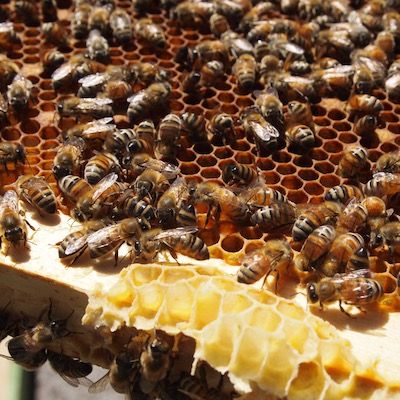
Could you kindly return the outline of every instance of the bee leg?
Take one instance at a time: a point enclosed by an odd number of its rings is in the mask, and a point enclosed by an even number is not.
[[[275,293],[279,292],[278,291],[278,287],[279,277],[280,279],[279,271],[277,271],[275,279]]]
[[[344,313],[344,314],[353,319],[356,319],[356,317],[352,315],[345,310],[342,305],[342,301],[340,299],[339,301],[339,305],[340,311]]]
[[[114,256],[115,264],[114,262],[114,266],[115,268],[118,264],[118,253],[119,249],[122,245],[124,243],[121,243],[115,250]]]
[[[29,220],[24,219],[24,221],[29,227],[31,229],[34,231],[37,231],[37,229],[32,226],[28,221]]]

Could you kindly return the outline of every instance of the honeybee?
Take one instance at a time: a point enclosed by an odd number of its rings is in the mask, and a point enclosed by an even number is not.
[[[342,302],[358,306],[375,302],[379,300],[383,295],[384,291],[379,282],[373,279],[369,278],[370,274],[369,270],[357,270],[343,274],[339,274],[333,277],[323,278],[319,283],[309,283],[307,286],[307,298],[312,304],[319,302],[321,308],[327,303],[339,301],[340,310],[349,316],[342,306]]]
[[[373,80],[373,86],[381,86],[385,79],[387,72],[386,66],[381,62],[372,58],[360,55],[354,60],[353,64],[355,68],[356,74],[359,69],[363,70],[366,75],[365,71],[369,71]],[[370,77],[365,78],[370,80]]]
[[[278,129],[282,126],[283,122],[283,105],[279,98],[278,94],[275,88],[269,87],[266,92],[259,95],[256,100],[256,104],[259,108],[264,118]]]
[[[42,24],[42,30],[44,38],[47,43],[53,44],[59,48],[65,48],[69,47],[69,36],[67,31],[63,25],[57,21],[55,22],[47,22]]]
[[[355,94],[348,99],[347,109],[351,116],[373,115],[378,116],[383,109],[383,105],[379,99],[374,96],[366,94]]]
[[[4,240],[5,244],[5,252],[7,252],[9,245],[17,246],[21,242],[26,245],[27,230],[26,221],[21,218],[18,203],[18,196],[16,192],[9,189],[0,199],[0,245]]]
[[[210,23],[210,29],[213,34],[218,38],[224,33],[230,30],[230,26],[228,21],[224,15],[216,13],[213,13],[210,18],[209,25]]]
[[[0,162],[3,166],[6,172],[8,170],[7,163],[13,163],[15,167],[18,162],[24,165],[26,158],[26,154],[25,149],[23,145],[9,142],[0,142]]]
[[[110,153],[98,153],[91,157],[88,161],[84,169],[84,178],[91,184],[95,184],[99,182],[103,178],[110,173],[114,172],[119,174],[121,171],[121,167],[117,158],[117,157]]]
[[[81,85],[77,93],[77,97],[85,98],[96,97],[97,93],[98,93],[102,90],[108,79],[107,75],[104,73],[97,73],[95,74],[91,74],[79,79],[78,82]]]
[[[257,41],[263,41],[267,42],[272,31],[273,27],[270,21],[267,21],[263,20],[265,21],[260,21],[251,28],[248,32],[246,36],[247,40],[251,43],[255,43]]]
[[[170,84],[166,82],[161,82],[157,83],[154,83],[130,97],[127,100],[129,104],[127,115],[130,122],[136,122],[139,120],[143,120],[146,116],[157,108],[164,106],[168,99],[171,93],[172,88]]]
[[[388,55],[389,55],[393,54],[396,44],[395,37],[392,32],[386,31],[382,31],[377,34],[377,35],[374,42],[375,45],[382,50]]]
[[[51,49],[44,54],[42,62],[43,66],[43,70],[45,74],[50,74],[52,73],[63,64],[65,63],[66,59],[64,54],[57,50],[53,49]]]
[[[311,67],[309,63],[305,61],[299,60],[295,60],[290,64],[289,68],[289,72],[293,75],[303,76],[311,72]]]
[[[374,174],[371,180],[368,181],[365,186],[364,191],[367,196],[374,196],[381,197],[384,195],[389,195],[398,193],[400,190],[400,176],[389,172],[379,172]]]
[[[375,170],[379,172],[385,172],[396,173],[400,172],[400,151],[394,151],[381,155],[379,158],[376,162],[375,166]]]
[[[241,266],[238,272],[237,277],[238,282],[248,284],[252,284],[265,276],[264,283],[271,272],[276,272],[276,281],[279,281],[279,272],[288,267],[293,258],[293,253],[290,246],[286,241],[280,240],[268,240],[264,246],[245,255],[241,263]]]
[[[246,134],[253,136],[256,144],[257,150],[259,154],[265,151],[270,152],[274,151],[278,146],[278,141],[280,136],[279,132],[273,125],[266,121],[260,113],[257,107],[253,106],[245,109],[241,116],[243,122],[243,126]]]
[[[66,175],[61,178],[58,182],[59,188],[64,195],[73,202],[77,202],[79,198],[80,198],[91,190],[91,185],[87,181],[83,179],[78,176],[72,175]]]
[[[119,159],[124,155],[127,149],[128,144],[137,137],[135,130],[127,128],[128,129],[122,129],[112,130],[111,133],[106,136],[103,146],[103,151],[116,155]]]
[[[147,197],[141,198],[131,189],[126,189],[121,195],[116,202],[112,215],[112,219],[119,219],[133,217],[139,217],[148,221],[154,220],[156,216],[154,207],[151,204],[151,200]]]
[[[185,181],[182,177],[177,177],[168,189],[160,197],[157,204],[157,211],[159,222],[163,228],[171,228],[176,224],[179,226],[195,226],[197,222],[195,210],[193,206],[189,204],[186,204],[190,196],[189,193],[189,189]]]
[[[14,4],[15,11],[19,19],[24,23],[29,26],[39,26],[40,24],[38,2],[34,2],[27,0],[17,0]]]
[[[366,199],[361,202],[354,199],[350,201],[338,218],[337,227],[337,232],[356,232],[366,224],[368,216],[368,211],[365,205],[363,204]]]
[[[49,323],[39,322],[33,328],[26,330],[21,334],[10,339],[7,345],[11,360],[15,362],[25,370],[32,371],[43,365],[47,359],[47,355],[46,346],[52,343],[56,340],[64,337],[71,333],[66,328],[68,318],[57,320],[50,319],[51,309],[50,305],[48,316],[49,314]],[[4,356],[2,357],[9,358]]]
[[[77,387],[81,384],[83,384],[86,386],[90,386],[93,382],[86,378],[92,371],[92,365],[70,357],[60,354],[49,351],[47,351],[48,360],[53,369],[60,375],[62,379],[72,386]]]
[[[354,198],[358,200],[362,200],[364,196],[362,192],[358,187],[351,185],[343,184],[345,185],[341,185],[335,186],[329,189],[325,194],[324,199],[328,201],[340,202],[346,205],[350,199]]]
[[[226,45],[222,41],[218,40],[205,40],[196,45],[195,49],[195,53],[201,63],[204,64],[210,61],[218,61],[222,63],[226,67],[229,62],[229,51]]]
[[[234,126],[234,120],[229,114],[221,113],[213,116],[209,126],[212,133],[217,140],[221,140],[225,144],[230,143],[234,143],[236,138]]]
[[[270,54],[268,49],[266,49],[266,42],[258,41],[255,46],[255,50],[261,59],[259,66],[259,82],[266,86],[270,83],[272,77],[276,76],[283,68],[283,64],[281,60],[277,56]]]
[[[16,190],[17,194],[27,202],[37,209],[41,214],[41,210],[49,214],[56,213],[57,209],[57,204],[55,195],[53,191],[50,186],[44,178],[39,176],[23,175],[18,178],[16,186],[17,186]]]
[[[345,272],[346,266],[352,255],[361,248],[365,248],[365,243],[363,238],[360,234],[354,233],[345,233],[336,237],[324,261],[318,269],[326,276],[332,277],[337,273],[341,273]]]
[[[132,89],[131,85],[123,80],[109,80],[105,85],[102,95],[103,96],[110,99],[115,102],[125,102],[130,97],[132,93]]]
[[[189,139],[194,140],[192,141],[198,142],[207,141],[206,121],[203,115],[189,112],[186,112],[181,115],[181,127],[188,135]]]
[[[4,22],[0,23],[0,49],[7,52],[12,50],[15,46],[21,44],[21,40],[18,36],[16,32],[14,31],[14,27],[12,23],[7,21],[8,22]],[[11,63],[11,61],[8,62]]]
[[[240,23],[240,29],[246,32],[253,26],[257,24],[260,20],[265,20],[267,15],[274,12],[274,8],[273,4],[261,2],[256,4],[249,9],[243,17]]]
[[[110,225],[110,221],[106,219],[102,219],[100,220],[92,220],[84,222],[82,228],[76,231],[70,233],[63,239],[57,243],[58,249],[58,255],[61,260],[65,261],[69,260],[68,263],[70,265],[74,263],[85,251],[87,248],[87,239],[89,234]]]
[[[361,247],[351,255],[347,263],[346,268],[346,272],[349,272],[364,269],[368,270],[370,266],[369,255],[369,253],[366,247]]]
[[[161,49],[165,48],[166,44],[166,40],[165,35],[161,27],[153,22],[150,18],[142,18],[137,21],[134,26],[136,37],[145,41],[152,47],[157,49]]]
[[[378,125],[378,120],[376,116],[374,115],[366,115],[356,119],[354,127],[355,134],[356,133],[361,136],[367,137],[373,134],[375,131]]]
[[[224,166],[222,170],[222,177],[223,181],[229,185],[248,185],[255,181],[258,177],[257,171],[252,168],[248,166],[239,164],[235,162],[233,164],[229,164]]]
[[[67,175],[75,174],[79,172],[80,167],[83,157],[83,153],[85,149],[85,143],[83,139],[78,137],[73,137],[68,139],[60,146],[54,159],[53,167],[52,171],[57,180]]]
[[[329,29],[320,31],[317,37],[316,46],[316,54],[317,58],[321,58],[327,56],[335,58],[347,59],[350,54],[354,49],[354,44],[347,30],[343,30],[335,31]]]
[[[237,58],[232,70],[240,87],[247,91],[251,90],[255,84],[257,69],[257,64],[253,56],[249,54],[243,54]]]
[[[374,242],[371,243],[372,247],[379,247],[385,245],[387,246],[391,255],[400,253],[400,234],[399,236],[400,228],[400,222],[387,222],[382,225],[379,229],[374,239]]]
[[[110,26],[109,26],[112,7],[108,6],[97,6],[92,8],[89,17],[89,31],[98,30],[103,35],[108,35]]]
[[[158,171],[148,168],[141,173],[136,179],[133,185],[134,188],[140,198],[143,198],[147,196],[155,202],[158,198],[169,186],[169,179],[171,176],[167,173]]]
[[[19,67],[13,62],[5,56],[4,55],[0,55],[0,88],[2,92],[4,92],[9,84],[10,84],[16,75],[20,73]],[[0,25],[0,33],[1,31],[1,23]]]
[[[87,246],[90,258],[96,258],[104,256],[115,250],[115,261],[117,264],[118,258],[118,250],[122,245],[125,242],[137,249],[138,245],[138,240],[142,234],[142,229],[147,227],[143,225],[143,221],[136,218],[127,218],[120,221],[116,224],[109,225],[89,234],[86,239]]]
[[[322,96],[331,95],[335,95],[339,97],[348,97],[349,94],[353,85],[353,81],[354,69],[352,66],[344,65],[340,65],[335,67],[318,71],[315,72],[316,84],[319,90],[319,94]]]
[[[336,234],[334,227],[327,225],[322,225],[314,230],[307,238],[304,243],[302,247],[300,252],[295,259],[295,267],[301,271],[310,271],[315,268],[315,264],[328,252],[335,238]]]
[[[304,101],[305,96],[309,101],[314,102],[318,102],[320,97],[319,97],[315,83],[315,79],[307,78],[308,77],[295,76],[283,74],[274,79],[271,83],[276,89],[282,101],[286,101],[299,100]]]
[[[57,106],[57,111],[61,117],[74,117],[79,118],[83,116],[89,116],[93,118],[98,119],[108,117],[112,117],[114,114],[112,107],[112,100],[107,98],[86,98],[72,97],[61,101]]]
[[[299,215],[294,223],[292,230],[292,234],[293,240],[302,241],[306,239],[314,230],[323,225],[327,224],[334,223],[344,207],[339,203],[332,201],[325,201],[325,202],[314,206],[305,208],[304,211],[300,211]]]
[[[200,86],[213,87],[217,86],[217,85],[224,80],[225,74],[225,67],[222,62],[216,60],[212,60],[205,63],[201,66],[200,73],[201,78],[199,82]]]
[[[169,343],[163,338],[157,335],[153,340],[149,341],[145,349],[140,356],[140,377],[139,386],[143,393],[147,394],[151,393],[154,389],[167,375],[171,362],[171,352],[172,350]]]
[[[305,125],[314,130],[314,125],[313,118],[310,105],[308,103],[304,103],[296,101],[293,101],[288,104],[288,125],[293,125],[298,124]]]
[[[309,126],[303,125],[293,125],[288,128],[286,132],[286,136],[288,140],[288,143],[292,143],[299,146],[304,149],[309,149],[315,146],[316,142],[315,132]]]
[[[92,7],[87,3],[83,3],[75,6],[75,10],[72,16],[71,24],[72,26],[72,33],[74,37],[79,40],[86,38],[89,32],[89,19]]]
[[[178,20],[179,24],[183,27],[195,28],[202,26],[207,25],[210,17],[215,11],[215,5],[211,3],[205,2],[201,2],[183,1],[176,6],[172,14],[173,18]]]
[[[400,89],[399,91],[400,83],[400,73],[398,73],[391,75],[385,82],[385,88],[389,98],[397,102],[400,98]]]
[[[237,59],[243,55],[247,54],[253,56],[254,49],[252,44],[246,39],[237,33],[230,31],[225,32],[221,37],[222,42],[227,46],[231,54]]]
[[[158,82],[164,81],[168,80],[168,75],[166,71],[161,69],[155,64],[150,63],[146,62],[138,62],[130,66],[131,71],[133,76],[140,82],[147,86],[153,83]]]
[[[262,207],[257,210],[251,215],[250,220],[251,224],[257,225],[261,228],[269,231],[273,229],[285,227],[292,225],[295,221],[295,209],[293,205],[289,203],[285,202],[279,203],[273,203],[267,206]]]
[[[131,21],[129,14],[122,9],[116,9],[111,13],[110,20],[110,24],[113,34],[114,39],[119,43],[123,44],[128,43],[132,40],[133,35]]]
[[[242,223],[248,220],[248,207],[245,201],[241,199],[228,189],[220,186],[218,184],[211,182],[202,182],[196,186],[193,196],[194,203],[206,203],[209,207],[205,224],[206,227],[212,213],[215,221],[219,221],[219,217],[221,212],[233,221],[236,221]]]
[[[182,82],[182,88],[185,93],[192,93],[196,92],[199,88],[199,83],[201,79],[201,74],[199,73],[200,72],[192,71],[185,76]]]
[[[361,172],[367,168],[369,164],[368,159],[368,154],[366,149],[360,146],[355,146],[349,148],[345,150],[341,159],[338,166],[338,174],[343,177],[347,178],[351,178],[357,176]]]
[[[23,111],[28,107],[31,96],[33,85],[31,81],[20,75],[16,75],[11,83],[8,87],[7,92],[7,98],[10,105],[12,107],[17,111]]]
[[[159,229],[154,229],[143,233],[140,242],[139,260],[142,262],[153,262],[159,252],[165,250],[169,252],[176,261],[177,259],[177,253],[199,260],[204,260],[209,259],[209,252],[207,247],[203,240],[196,235],[191,234],[197,231],[196,227],[185,226],[163,231]]]
[[[101,34],[99,30],[92,30],[89,34],[86,44],[87,51],[86,54],[88,58],[92,60],[96,60],[101,62],[109,60],[109,46],[107,41]]]
[[[195,399],[199,399],[218,400],[220,397],[220,393],[216,390],[212,388],[208,388],[207,383],[202,381],[204,380],[199,379],[195,376],[183,374],[183,375],[179,380],[179,385],[177,388],[177,392],[181,393],[190,398]]]

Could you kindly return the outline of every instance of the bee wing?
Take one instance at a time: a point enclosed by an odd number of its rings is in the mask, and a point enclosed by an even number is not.
[[[4,22],[0,23],[0,33],[7,32],[14,30],[14,27],[12,22],[6,21],[8,22]]]
[[[0,94],[0,111],[1,111],[5,113],[7,112],[8,108],[8,104],[3,95]]]
[[[101,195],[103,193],[118,180],[118,175],[115,173],[111,173],[107,175],[102,179],[102,180],[95,185],[95,189],[93,195],[93,201],[96,201]]]
[[[372,276],[371,271],[368,269],[358,269],[360,270],[355,270],[348,273],[338,274],[337,274],[333,276],[335,277],[331,278],[333,282],[341,284],[346,281],[361,278],[371,278]]]
[[[79,238],[78,238],[71,243],[67,246],[64,252],[66,256],[68,256],[76,253],[80,250],[84,248],[83,247],[87,245],[87,243],[88,235],[86,234]]]
[[[83,87],[87,87],[87,88],[100,85],[106,82],[106,75],[102,73],[96,73],[94,74],[88,75],[80,79],[79,79],[78,83],[80,83]]]
[[[163,231],[154,237],[154,240],[160,240],[169,237],[179,237],[186,234],[198,232],[198,228],[193,226],[194,227],[181,227],[173,229],[171,229]]]
[[[144,90],[142,90],[138,92],[129,97],[128,96],[127,102],[130,103],[134,101],[141,101],[145,99],[147,95],[147,92]]]
[[[262,126],[254,121],[250,121],[250,125],[252,128],[255,135],[262,141],[269,141],[273,138],[275,138],[279,137],[279,132],[274,126],[267,122],[266,126]]]
[[[176,176],[180,174],[180,169],[176,166],[172,164],[155,159],[151,159],[139,165],[141,166],[152,169],[161,173],[162,173],[167,176],[170,174],[171,178]]]
[[[87,242],[89,247],[99,247],[99,243],[103,241],[105,236],[111,237],[112,235],[112,239],[113,241],[117,241],[120,237],[119,232],[119,224],[114,224],[116,225],[111,225],[107,226],[89,234],[87,238]],[[104,245],[108,245],[110,243],[106,242],[108,243],[104,243]]]
[[[51,77],[53,81],[58,80],[60,80],[64,78],[73,72],[73,67],[71,64],[67,63],[66,63],[62,65],[54,71]]]
[[[95,109],[95,108],[100,106],[112,104],[113,102],[111,99],[107,98],[84,98],[77,104],[76,109],[79,110],[86,111]]]
[[[14,210],[17,214],[19,210],[18,205],[18,196],[16,192],[12,190],[8,190],[3,196],[1,199],[0,204],[0,215],[4,209],[5,208],[10,208]]]
[[[92,121],[89,125],[89,127],[83,130],[82,135],[89,135],[93,133],[97,133],[101,132],[112,131],[116,128],[116,124],[111,124],[109,123],[113,121],[113,117],[108,117],[110,118],[105,118],[98,120]]]
[[[293,54],[300,55],[300,56],[304,54],[304,49],[301,47],[293,43],[287,42],[286,43],[282,43],[278,44],[278,48],[279,47],[283,50]]]
[[[89,386],[88,392],[92,394],[100,393],[104,391],[106,388],[109,382],[109,378],[110,372],[108,371],[104,376],[97,381],[93,383]]]
[[[377,181],[377,182],[382,181],[389,182],[393,182],[395,181],[400,182],[400,176],[397,175],[392,173],[386,172],[378,172],[373,175],[373,179]]]

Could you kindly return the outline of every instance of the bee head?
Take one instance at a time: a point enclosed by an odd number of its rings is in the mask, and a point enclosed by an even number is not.
[[[140,198],[144,198],[145,196],[150,195],[151,192],[153,188],[153,186],[152,182],[148,181],[139,181],[137,187],[137,192],[140,197]]]
[[[15,151],[16,153],[16,157],[18,161],[24,162],[26,158],[26,155],[24,147],[20,144],[18,144]]]
[[[319,301],[319,297],[317,293],[317,289],[315,283],[309,283],[307,286],[307,297],[310,302],[314,304],[315,303]]]
[[[140,149],[140,141],[136,139],[135,139],[131,141],[130,141],[127,146],[129,153],[132,154],[137,153]]]
[[[159,357],[163,355],[168,354],[169,350],[169,348],[168,344],[156,338],[156,339],[151,342],[149,347],[151,352],[153,356],[157,357],[158,356]]]
[[[158,213],[159,219],[159,223],[163,226],[170,226],[174,223],[176,215],[174,209],[170,208],[165,208],[167,209],[160,210]]]
[[[5,238],[11,243],[16,244],[20,241],[22,241],[25,239],[25,235],[24,232],[21,227],[17,226],[15,226],[5,231]]]
[[[62,102],[57,104],[57,109],[58,113],[59,113],[61,114],[64,110],[64,105]]]
[[[79,222],[83,222],[89,219],[90,219],[90,215],[89,217],[88,215],[78,208],[74,208],[71,212],[72,217]]]
[[[53,166],[53,173],[57,180],[58,180],[66,176],[71,174],[72,171],[68,168],[65,166],[57,164]]]

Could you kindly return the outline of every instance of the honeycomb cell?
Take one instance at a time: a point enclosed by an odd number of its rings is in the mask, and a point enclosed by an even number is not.
[[[392,143],[385,142],[387,143],[382,143],[380,146],[380,148],[384,154],[385,153],[392,152],[397,150],[398,148],[398,147],[396,144]]]
[[[339,121],[337,120],[342,120],[346,118],[346,114],[342,111],[336,108],[334,108],[328,112],[328,118],[334,120]]]
[[[243,239],[240,236],[236,235],[229,235],[231,236],[227,236],[222,240],[221,245],[222,249],[228,252],[233,253],[240,251],[243,247],[244,243]]]
[[[33,134],[39,131],[40,127],[40,125],[37,121],[28,119],[30,120],[28,120],[22,121],[20,126],[22,131],[25,133],[29,134]]]
[[[315,123],[320,126],[329,126],[330,124],[330,120],[328,118],[324,117],[315,117],[314,120]]]
[[[254,251],[255,250],[262,248],[265,244],[265,242],[261,240],[252,240],[250,243],[246,244],[245,249],[245,253],[248,254]]]
[[[40,141],[40,139],[36,136],[31,135],[27,136],[23,136],[21,140],[22,144],[26,147],[35,147],[39,145]]]
[[[391,123],[389,123],[388,126],[388,130],[393,133],[396,134],[400,134],[400,128],[399,124]]]
[[[291,154],[290,154],[286,151],[276,151],[272,156],[273,161],[277,162],[278,163],[289,163],[291,160]]]
[[[380,113],[380,117],[386,122],[391,122],[389,123],[398,122],[399,120],[399,118],[394,113],[386,111],[384,111]]]
[[[232,115],[237,114],[239,111],[238,107],[237,107],[233,104],[222,104],[221,109],[222,112]]]
[[[254,158],[251,153],[245,152],[238,152],[235,156],[235,160],[240,164],[254,164]]]
[[[300,167],[311,167],[313,163],[312,159],[307,155],[303,155],[305,156],[296,156],[294,159],[294,164]]]
[[[342,151],[343,150],[343,146],[340,142],[336,141],[329,141],[324,144],[323,148],[330,153],[337,153]]]
[[[217,158],[222,159],[224,159],[229,158],[233,156],[233,153],[231,149],[227,147],[223,147],[225,148],[219,148],[215,150],[214,154]]]
[[[20,132],[16,129],[11,128],[7,128],[2,130],[2,134],[1,135],[4,140],[18,140],[21,136]]]
[[[301,204],[306,203],[308,202],[308,198],[307,194],[302,191],[298,190],[293,190],[295,191],[289,190],[287,194],[287,198],[291,201],[297,204]]]
[[[201,156],[195,161],[202,167],[208,167],[213,166],[217,163],[217,159],[213,156]]]
[[[333,128],[338,131],[347,131],[351,129],[351,125],[347,122],[345,121],[342,121],[338,122],[334,122],[333,124]]]
[[[322,195],[324,192],[324,188],[317,182],[309,182],[304,185],[304,189],[309,195],[316,196]]]
[[[340,184],[340,179],[335,175],[331,174],[327,174],[320,177],[320,183],[325,187],[332,187]]]
[[[45,140],[51,139],[55,139],[58,137],[59,133],[59,132],[55,127],[51,126],[47,126],[47,127],[42,128],[40,132],[40,137]]]
[[[370,161],[375,162],[379,159],[378,158],[382,155],[382,152],[377,150],[370,150],[368,154],[369,156]]]
[[[275,166],[272,160],[267,158],[259,158],[257,161],[257,167],[264,171],[272,170]]]
[[[313,149],[311,152],[311,157],[316,160],[321,161],[319,160],[324,160],[328,158],[328,154],[323,150],[321,149]]]
[[[380,143],[379,137],[376,135],[369,135],[371,136],[363,137],[361,138],[360,143],[363,147],[365,147],[369,149],[372,149],[378,147]],[[400,133],[400,130],[399,131]]]
[[[321,138],[326,139],[335,139],[337,136],[337,134],[334,129],[328,128],[321,128],[318,132],[318,134]]]
[[[53,91],[44,91],[46,92],[42,92],[39,94],[39,98],[42,100],[48,101],[49,100],[54,100],[56,97],[57,96],[55,92]]]
[[[209,154],[212,152],[213,148],[211,144],[206,142],[202,142],[204,143],[196,143],[193,148],[194,152],[198,154]],[[232,156],[230,155],[229,155],[225,157],[219,157],[217,154],[217,150],[215,153],[216,157],[221,158],[226,158]]]
[[[343,143],[353,143],[357,142],[358,139],[356,135],[350,132],[344,132],[339,135],[339,140]]]
[[[289,164],[281,164],[283,165],[278,165],[276,169],[278,173],[282,174],[283,175],[290,175],[295,173],[296,172],[296,168],[293,165]]]
[[[298,177],[294,176],[287,176],[282,179],[281,184],[288,189],[297,189],[301,188],[303,183],[302,182]]]
[[[203,168],[201,172],[201,176],[208,179],[221,177],[220,176],[221,174],[221,172],[219,169],[215,168]]]
[[[258,239],[260,239],[262,236],[263,235],[261,231],[257,227],[249,226],[250,227],[245,227],[240,230],[240,234],[243,238],[251,240]]]
[[[306,181],[313,181],[318,179],[318,173],[311,169],[303,169],[299,171],[299,177]]]
[[[312,114],[315,116],[325,116],[327,112],[326,108],[320,105],[316,104],[312,104],[311,107]]]
[[[180,169],[182,174],[187,175],[193,175],[197,174],[200,170],[199,166],[197,164],[193,163],[183,163],[185,164],[181,164]]]
[[[264,172],[264,178],[266,183],[269,184],[275,184],[279,182],[280,178],[279,174],[275,172],[271,171],[272,172]]]
[[[249,98],[247,97],[240,97],[236,99],[236,104],[239,108],[240,109],[245,109],[245,108],[253,105],[253,101]]]
[[[324,174],[330,173],[334,171],[334,169],[333,165],[328,162],[319,162],[315,163],[315,169],[321,173]]]
[[[37,56],[27,56],[23,58],[23,62],[27,64],[35,64],[40,62],[40,58]]]

